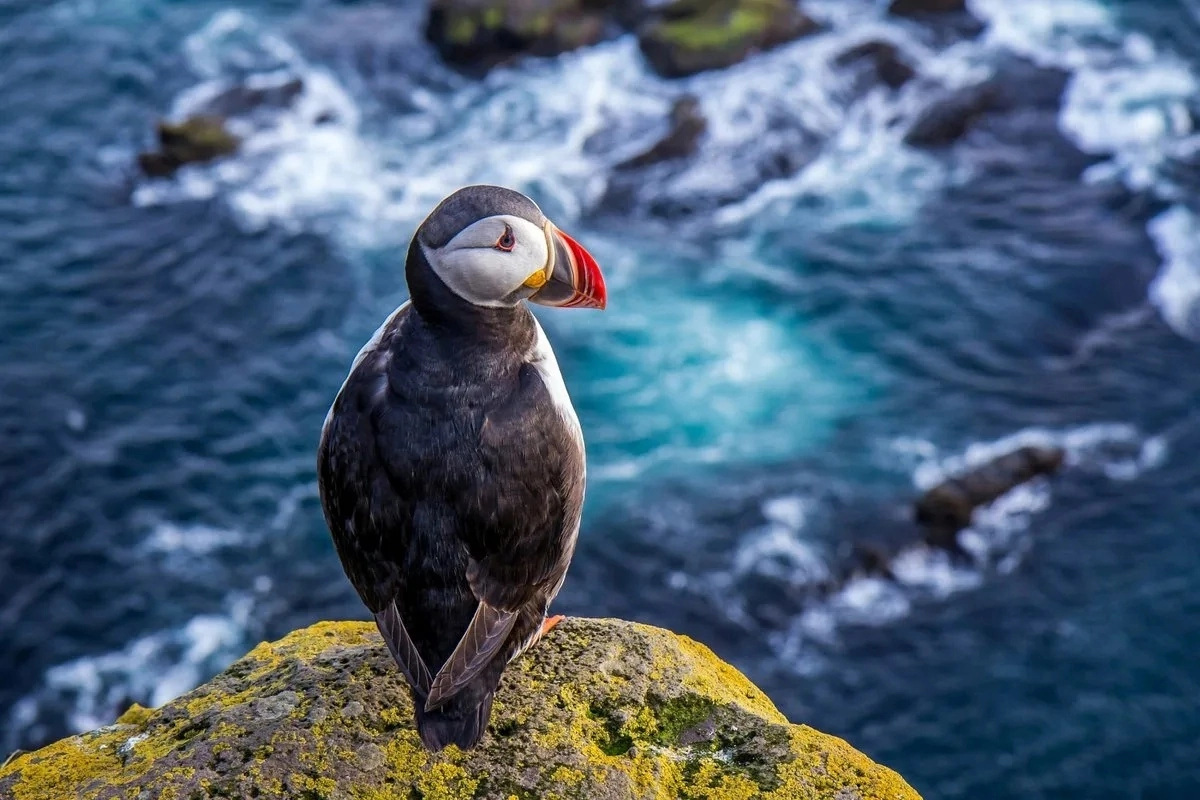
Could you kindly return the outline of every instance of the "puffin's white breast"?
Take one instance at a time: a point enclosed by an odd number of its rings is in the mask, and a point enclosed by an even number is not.
[[[583,454],[584,442],[581,427],[550,343],[540,323],[534,318],[537,338],[528,363],[536,369],[548,391],[556,409],[566,423]]]

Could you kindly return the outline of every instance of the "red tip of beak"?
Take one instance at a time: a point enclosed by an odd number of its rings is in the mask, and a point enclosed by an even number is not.
[[[554,231],[571,253],[573,265],[575,295],[561,306],[604,309],[607,301],[607,293],[604,279],[598,264],[591,254],[574,239],[561,230]]]

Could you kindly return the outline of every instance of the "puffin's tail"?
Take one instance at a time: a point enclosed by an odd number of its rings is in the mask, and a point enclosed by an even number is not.
[[[423,710],[423,702],[414,702],[416,727],[425,747],[432,752],[438,752],[451,743],[464,750],[474,748],[482,737],[490,717],[494,694],[489,692],[475,705],[451,702],[435,710],[427,712]]]

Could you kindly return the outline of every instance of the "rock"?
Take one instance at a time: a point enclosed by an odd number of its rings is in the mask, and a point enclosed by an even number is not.
[[[990,115],[1021,110],[1053,110],[1056,114],[1069,77],[1067,73],[1058,69],[1041,67],[1024,59],[1013,57],[998,64],[994,78],[949,92],[923,110],[904,138],[910,146],[925,148],[940,148],[953,144]]]
[[[930,14],[964,13],[968,11],[965,0],[892,0],[888,10],[889,14],[901,16],[914,16]]]
[[[915,519],[927,529],[926,541],[930,546],[954,552],[960,551],[956,534],[970,524],[975,508],[992,502],[1014,488],[1038,476],[1053,474],[1061,468],[1065,457],[1064,449],[1054,446],[1024,446],[978,466],[963,474],[946,480],[924,493],[915,503]]]
[[[889,580],[895,580],[895,576],[890,565],[895,555],[879,543],[868,541],[857,541],[852,543],[851,550],[851,561],[847,579],[858,577],[877,577]]]
[[[935,148],[948,146],[964,136],[967,132],[981,117],[1000,108],[1002,94],[998,85],[990,81],[957,90],[943,97],[924,110],[903,139],[907,145],[922,148]]]
[[[300,78],[292,78],[276,85],[256,86],[236,85],[224,90],[204,103],[202,114],[213,117],[231,117],[244,115],[260,109],[281,109],[290,106],[304,90],[304,81]]]
[[[976,36],[986,27],[984,23],[972,14],[967,7],[965,0],[893,0],[888,9],[888,13],[895,16],[904,17],[917,21],[930,28],[935,37],[945,43],[959,38]]]
[[[17,757],[0,771],[0,797],[22,800],[98,800],[110,798],[424,798],[428,800],[536,798],[607,800],[662,797],[862,800],[919,798],[897,774],[870,761],[841,740],[787,721],[762,692],[701,644],[657,628],[614,620],[567,619],[535,648],[507,669],[483,744],[467,754],[453,747],[434,757],[422,748],[412,725],[408,693],[375,628],[367,623],[322,623],[259,646],[210,682],[144,716],[140,714]]]
[[[639,45],[650,66],[663,77],[681,77],[708,70],[731,66],[743,60],[752,53],[769,49],[816,31],[819,25],[799,9],[792,0],[674,0],[661,8],[637,30]]]
[[[692,95],[684,95],[675,101],[670,114],[669,129],[662,139],[643,152],[617,165],[615,170],[631,170],[667,161],[689,157],[697,151],[699,142],[707,127],[707,121],[702,112],[697,98]]]
[[[865,65],[873,72],[877,80],[894,89],[898,89],[910,80],[916,75],[915,69],[905,61],[896,45],[883,40],[871,40],[851,48],[838,56],[834,63],[840,66]]]
[[[586,0],[432,0],[425,26],[425,35],[446,61],[469,68],[486,69],[526,55],[543,56],[554,55],[598,42],[606,35],[607,23],[602,10]]]
[[[240,145],[240,140],[226,130],[224,118],[213,116],[192,116],[179,123],[159,122],[156,129],[160,150],[156,152],[145,152],[138,155],[138,163],[143,172],[150,177],[167,177],[185,164],[207,162],[234,153]]]

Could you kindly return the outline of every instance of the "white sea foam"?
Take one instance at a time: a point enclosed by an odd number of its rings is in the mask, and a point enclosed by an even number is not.
[[[1150,222],[1148,230],[1155,241],[1164,265],[1150,286],[1150,298],[1168,324],[1177,332],[1193,339],[1200,339],[1200,222],[1195,213],[1182,205],[1176,205],[1162,213]]]
[[[224,613],[197,615],[178,628],[152,633],[134,640],[120,650],[79,658],[53,667],[46,671],[40,687],[15,705],[9,720],[13,730],[25,730],[52,714],[64,714],[66,723],[72,730],[82,731],[109,724],[123,709],[121,705],[133,700],[152,706],[158,706],[191,689],[229,663],[245,648],[253,601],[242,595],[228,597]]]
[[[272,117],[234,127],[247,138],[238,157],[183,169],[173,180],[148,182],[137,188],[134,201],[145,204],[222,195],[248,227],[271,223],[324,230],[357,249],[397,245],[437,201],[458,186],[478,182],[502,183],[537,195],[551,215],[568,223],[593,208],[605,192],[611,166],[649,144],[644,123],[606,148],[590,146],[604,134],[635,119],[663,119],[680,88],[696,93],[708,123],[701,158],[674,178],[667,190],[674,195],[749,193],[722,213],[722,222],[736,224],[779,204],[817,194],[830,205],[818,218],[828,223],[840,209],[852,220],[866,214],[905,217],[945,179],[939,161],[903,147],[900,121],[920,106],[912,94],[877,91],[847,105],[844,76],[831,63],[842,51],[872,35],[889,31],[925,69],[948,74],[959,72],[960,57],[930,51],[908,33],[879,21],[807,37],[728,69],[669,84],[648,72],[631,36],[562,56],[497,71],[448,95],[413,90],[414,112],[364,123],[360,106],[370,98],[352,97],[335,74],[307,62],[294,46],[243,11],[222,11],[185,43],[185,55],[201,82],[176,99],[174,117],[194,111],[229,85],[302,78],[304,90],[294,105]],[[797,175],[763,183],[758,177],[762,160],[778,155],[798,159],[805,139],[826,141]]]
[[[762,575],[800,586],[815,584],[829,576],[829,569],[824,557],[812,544],[804,540],[802,533],[811,501],[798,496],[786,496],[767,500],[763,509],[769,524],[740,538],[733,560],[733,572],[737,577],[752,574]]]
[[[1060,128],[1084,151],[1109,157],[1085,173],[1088,180],[1120,179],[1133,191],[1147,191],[1174,203],[1192,197],[1195,188],[1177,186],[1166,168],[1176,159],[1194,160],[1200,152],[1200,135],[1188,106],[1200,92],[1200,81],[1191,65],[1142,33],[1121,31],[1110,7],[1095,0],[1063,0],[1053,3],[1014,3],[1007,0],[975,0],[976,11],[990,21],[988,41],[1028,56],[1039,62],[1072,70],[1060,115]],[[1150,290],[1150,299],[1166,321],[1182,336],[1200,337],[1200,260],[1195,243],[1197,226],[1192,213],[1179,204],[1149,226],[1163,256],[1163,269]]]
[[[358,105],[330,71],[310,65],[285,39],[261,27],[249,14],[229,9],[215,15],[208,25],[187,39],[183,48],[191,68],[203,80],[177,97],[169,115],[176,120],[202,111],[214,98],[236,86],[263,90],[298,78],[304,83],[301,92],[284,108],[258,110],[250,116],[231,119],[229,126],[243,141],[238,157],[183,168],[172,179],[148,181],[135,188],[134,203],[145,205],[222,196],[247,228],[257,229],[272,223],[292,228],[333,229],[351,239],[371,238],[373,230],[388,230],[388,190],[376,177],[384,171],[378,146],[360,134],[362,119]]]
[[[802,672],[819,671],[822,661],[811,645],[836,646],[843,625],[886,625],[907,614],[916,598],[941,599],[982,586],[989,570],[1007,574],[1019,565],[1034,541],[1032,532],[1037,516],[1051,505],[1053,481],[1042,478],[1018,486],[991,503],[976,510],[971,524],[957,538],[974,563],[957,562],[947,552],[915,543],[899,551],[889,563],[895,581],[869,576],[852,578],[827,598],[808,601],[785,630],[773,633],[769,640],[782,659]],[[888,442],[880,455],[885,462],[911,473],[914,486],[921,490],[1024,445],[1063,446],[1070,469],[1089,471],[1116,480],[1129,480],[1161,465],[1169,453],[1163,436],[1148,436],[1129,424],[1101,423],[1058,430],[1030,428],[994,441],[972,443],[962,451],[946,453],[934,443],[917,437],[898,437]],[[797,587],[814,587],[829,576],[828,556],[805,537],[805,521],[815,511],[814,500],[788,496],[768,501],[763,510],[769,524],[744,536],[734,555],[731,573],[722,579],[728,590],[736,591],[735,576],[760,575]],[[733,620],[749,625],[754,616],[733,602],[725,609]]]
[[[912,468],[914,487],[922,490],[930,488],[948,477],[981,465],[1003,454],[1024,446],[1057,446],[1065,449],[1068,466],[1101,472],[1117,479],[1133,477],[1161,465],[1167,454],[1167,443],[1161,436],[1148,436],[1132,425],[1124,423],[1094,423],[1062,429],[1031,427],[993,441],[972,443],[961,452],[943,456],[935,443],[911,437],[899,437],[888,443],[888,451]]]
[[[162,522],[155,525],[143,544],[144,552],[151,554],[181,554],[187,556],[202,556],[243,543],[245,536],[237,531],[202,525],[181,525],[171,522]]]

